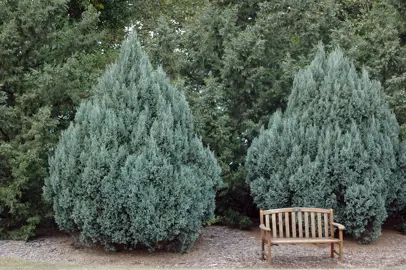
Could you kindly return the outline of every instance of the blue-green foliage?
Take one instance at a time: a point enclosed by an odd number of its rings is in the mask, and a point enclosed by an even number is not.
[[[247,158],[248,182],[257,205],[264,209],[294,206],[333,208],[336,214],[336,218],[346,226],[346,232],[353,236],[361,242],[367,243],[377,238],[381,232],[381,225],[389,214],[404,208],[406,203],[405,150],[399,143],[399,128],[394,114],[390,111],[383,95],[380,83],[369,78],[365,69],[358,75],[353,65],[338,48],[327,57],[321,47],[311,65],[299,72],[295,77],[293,87],[285,113],[277,112],[271,117],[267,129],[262,129],[259,136],[250,147]]]
[[[118,61],[107,70],[98,83],[94,98],[80,104],[74,122],[62,135],[53,155],[49,160],[50,176],[46,183],[45,194],[53,203],[56,221],[61,229],[78,235],[82,242],[88,244],[101,244],[111,249],[116,244],[133,246],[140,244],[153,248],[158,244],[170,245],[181,251],[189,248],[198,236],[203,223],[214,217],[216,187],[220,184],[220,169],[212,153],[203,147],[201,140],[193,133],[193,120],[187,103],[182,93],[172,87],[161,69],[153,70],[148,59],[133,34],[123,45]]]

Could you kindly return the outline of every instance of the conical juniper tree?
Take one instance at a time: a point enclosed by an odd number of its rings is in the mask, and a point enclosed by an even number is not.
[[[170,247],[177,250],[184,251],[190,247],[199,234],[203,223],[214,217],[216,187],[220,184],[220,168],[212,152],[203,147],[201,140],[194,135],[192,115],[183,94],[170,85],[162,69],[153,70],[148,58],[142,50],[136,37],[134,33],[123,44],[118,61],[107,70],[98,83],[95,96],[90,100],[82,102],[78,109],[75,120],[62,135],[53,155],[49,160],[50,176],[44,189],[46,197],[52,201],[56,221],[60,228],[73,234],[77,234],[83,244],[102,244],[108,249],[114,248],[117,244],[132,247],[138,244],[154,249],[156,245]]]
[[[321,46],[310,66],[300,71],[295,77],[287,108],[284,113],[277,112],[271,117],[267,129],[262,129],[258,138],[255,139],[248,152],[246,168],[248,172],[246,180],[250,185],[252,194],[257,205],[263,209],[295,206],[333,208],[339,221],[345,224],[346,232],[365,244],[375,239],[381,234],[381,226],[388,214],[405,208],[406,180],[403,169],[405,168],[405,151],[399,142],[399,128],[394,114],[390,111],[383,95],[380,83],[370,79],[365,69],[359,75],[353,65],[338,48],[329,56],[325,55],[324,50]]]

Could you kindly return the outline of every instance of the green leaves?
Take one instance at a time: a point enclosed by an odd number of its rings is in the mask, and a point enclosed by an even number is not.
[[[189,249],[200,232],[202,224],[213,218],[215,203],[215,192],[220,183],[220,169],[213,155],[193,133],[193,120],[185,97],[169,83],[162,69],[154,70],[133,33],[123,44],[118,61],[108,69],[99,81],[94,97],[80,104],[74,121],[62,135],[53,155],[49,160],[50,176],[46,183],[45,190],[46,197],[52,202],[56,221],[60,228],[78,236],[85,245],[99,243],[110,249],[119,244],[131,247],[141,244],[153,249],[163,243],[167,248],[183,251]]]
[[[319,2],[282,0],[278,1],[212,1],[197,14],[195,18],[181,28],[183,34],[175,35],[171,32],[165,37],[152,38],[147,45],[152,44],[153,60],[164,65],[171,73],[171,77],[182,80],[186,87],[186,93],[197,122],[203,141],[213,148],[223,167],[223,175],[230,192],[221,193],[225,206],[220,208],[227,210],[230,206],[240,210],[247,211],[245,206],[250,197],[244,197],[248,190],[243,181],[245,174],[243,167],[245,153],[262,125],[267,123],[269,114],[279,109],[285,110],[295,74],[311,62],[318,43],[322,42],[328,48],[339,47],[354,60],[354,65],[359,73],[364,67],[373,78],[381,81],[388,99],[400,124],[404,124],[404,78],[403,73],[405,60],[402,44],[404,28],[404,5],[397,1],[325,1]],[[312,98],[318,85],[308,85],[308,92],[290,102],[317,105]],[[352,102],[350,111],[338,110],[336,120],[340,117],[352,117],[353,110],[365,111],[361,101],[364,97]],[[340,96],[332,104],[323,104],[325,112],[343,105],[339,102]],[[322,76],[322,73],[313,72],[312,76]],[[175,48],[180,48],[176,53],[169,53]],[[303,118],[309,117],[314,112],[310,111]],[[318,70],[326,68],[313,66]],[[205,98],[208,93],[213,98]],[[233,197],[242,198],[234,201]],[[229,142],[224,144],[225,137]],[[214,115],[211,119],[207,115]],[[311,76],[304,74],[299,76]]]
[[[98,14],[91,8],[84,10],[82,19],[75,21],[68,17],[66,1],[1,1],[0,34],[0,47],[4,48],[0,53],[2,60],[0,64],[0,179],[0,205],[1,229],[4,237],[27,239],[35,234],[35,228],[50,211],[50,207],[42,199],[42,190],[44,179],[48,176],[47,159],[52,152],[60,131],[68,126],[73,117],[77,103],[90,94],[89,90],[100,70],[106,63],[106,56],[99,54],[96,41],[102,38],[100,33],[94,31],[98,21]]]
[[[162,0],[158,1],[94,0],[21,1],[10,0],[0,2],[0,127],[0,188],[4,194],[0,199],[3,232],[24,226],[30,216],[42,216],[50,209],[32,203],[41,196],[36,194],[48,174],[45,160],[52,151],[60,131],[68,127],[80,101],[92,95],[92,86],[103,68],[115,58],[127,25],[139,30],[143,46],[150,56],[153,66],[163,65],[170,79],[181,86],[194,114],[196,131],[219,159],[225,181],[219,202],[219,213],[224,214],[230,207],[246,214],[257,214],[256,206],[246,207],[252,201],[245,180],[244,160],[247,150],[263,125],[267,123],[269,113],[308,104],[325,112],[338,109],[326,122],[355,116],[354,109],[365,113],[379,98],[360,95],[357,99],[352,100],[350,110],[342,110],[339,96],[329,104],[318,105],[311,97],[317,93],[318,82],[325,66],[313,66],[314,72],[300,75],[307,84],[309,96],[296,94],[289,101],[293,104],[286,107],[294,77],[298,70],[309,64],[320,41],[328,48],[338,46],[353,59],[357,72],[365,68],[373,78],[381,81],[386,95],[399,123],[403,141],[406,135],[405,53],[404,49],[406,8],[403,2],[398,0],[360,1],[334,1],[326,0],[315,2],[305,0],[251,1]],[[148,114],[156,109],[157,104],[150,104],[149,111],[137,111],[128,115],[140,115],[137,126],[140,130],[130,142],[140,148],[142,138],[153,124],[148,122]],[[305,108],[303,118],[310,118],[315,112]],[[309,131],[317,142],[318,136],[314,130]],[[127,137],[120,135],[123,143],[130,143]],[[131,69],[131,65],[123,68],[123,74]],[[127,120],[119,124],[124,126],[132,122]],[[106,82],[106,88],[112,88],[113,84]],[[314,77],[313,81],[304,78],[310,75]],[[310,152],[317,151],[313,143]],[[292,158],[291,163],[297,165],[297,160]],[[138,106],[136,102],[129,107],[134,108]],[[114,108],[124,108],[122,103]],[[370,101],[363,105],[363,99]]]
[[[341,50],[337,49],[327,56],[321,47],[311,65],[296,74],[285,114],[278,112],[273,115],[266,130],[261,130],[259,137],[252,143],[247,156],[247,177],[246,182],[250,184],[255,203],[262,209],[299,206],[329,208],[333,208],[338,218],[346,227],[346,231],[361,242],[367,243],[376,239],[380,234],[382,224],[389,213],[405,208],[406,204],[403,194],[406,181],[402,174],[403,160],[398,158],[406,153],[404,148],[400,145],[398,125],[385,100],[379,83],[369,79],[367,71],[357,74],[354,65],[345,58]]]

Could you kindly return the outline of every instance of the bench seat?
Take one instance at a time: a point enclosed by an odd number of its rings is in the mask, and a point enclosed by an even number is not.
[[[314,238],[271,238],[271,243],[274,244],[321,244],[336,243],[340,242],[340,240],[335,238],[326,237],[320,238],[316,237]]]

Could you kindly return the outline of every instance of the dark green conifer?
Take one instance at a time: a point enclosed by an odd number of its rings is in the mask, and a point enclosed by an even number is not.
[[[84,102],[79,107],[74,121],[61,137],[54,154],[50,159],[50,177],[46,184],[45,190],[46,196],[52,200],[55,213],[55,219],[61,229],[78,235],[81,241],[88,244],[99,243],[111,249],[116,244],[122,244],[131,247],[140,244],[153,248],[158,244],[171,245],[178,250],[184,250],[190,247],[198,236],[203,223],[214,216],[216,188],[220,182],[220,169],[212,153],[203,147],[202,142],[193,132],[193,120],[187,103],[183,95],[169,83],[162,69],[153,70],[148,58],[142,50],[134,34],[123,44],[118,61],[105,72],[98,84],[94,98]]]
[[[370,79],[365,69],[359,75],[353,65],[338,48],[329,57],[321,47],[310,66],[300,71],[295,77],[293,87],[285,114],[278,112],[272,116],[267,129],[263,129],[250,148],[247,157],[248,182],[257,205],[263,209],[294,206],[334,208],[339,221],[346,225],[346,231],[361,242],[369,242],[377,238],[381,232],[381,226],[388,214],[405,208],[406,181],[401,169],[405,167],[405,151],[399,143],[399,128],[395,116],[389,109],[382,92],[380,83]]]
[[[69,13],[68,0],[1,0],[0,5],[0,238],[26,240],[35,235],[37,226],[48,226],[51,218],[49,205],[43,200],[42,191],[44,180],[48,175],[48,157],[56,143],[60,132],[67,127],[72,119],[80,99],[89,96],[89,88],[93,86],[111,55],[115,54],[114,49],[106,49],[105,54],[100,54],[101,46],[97,42],[105,40],[105,35],[98,26],[99,15],[95,9],[87,5],[81,10],[78,18],[72,18]]]

